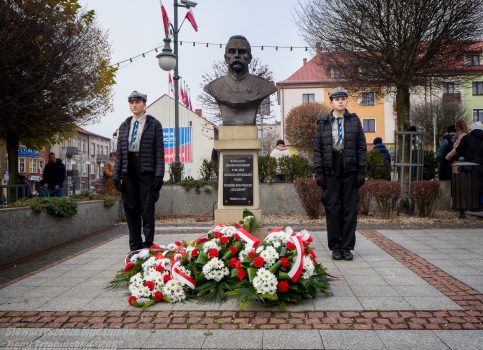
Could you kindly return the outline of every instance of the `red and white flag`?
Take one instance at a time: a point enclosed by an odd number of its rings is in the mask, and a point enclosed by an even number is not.
[[[190,90],[188,90],[187,101],[188,99],[188,108],[191,110],[189,111],[193,111],[192,102],[191,104]]]
[[[160,0],[160,3],[162,15],[163,23],[166,37],[170,36],[169,35],[169,29],[170,21],[165,8],[162,2],[162,0]]]
[[[169,74],[168,78],[169,84],[169,88],[170,92],[174,95],[174,87],[172,77],[170,73]]]
[[[186,96],[185,91],[181,85],[181,90],[180,92],[181,96],[181,100],[182,104],[186,106]]]
[[[195,19],[194,15],[191,8],[189,8],[185,16],[185,18],[189,21],[196,32],[198,31],[198,26]]]

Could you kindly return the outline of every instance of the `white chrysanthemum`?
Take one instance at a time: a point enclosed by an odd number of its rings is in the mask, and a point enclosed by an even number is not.
[[[169,271],[157,272],[159,271],[154,270],[150,270],[149,272],[144,275],[144,281],[153,281],[155,285],[155,289],[156,289],[160,290],[164,284],[164,276],[169,274]]]
[[[232,237],[233,235],[233,234],[237,232],[237,228],[233,226],[224,226],[219,232],[223,233],[224,235],[228,237]]]
[[[258,247],[257,252],[262,258],[263,258],[265,262],[264,266],[266,267],[264,268],[269,268],[273,266],[279,258],[279,255],[275,248],[271,246],[265,246],[260,252]]]
[[[253,284],[258,294],[270,294],[272,295],[276,293],[277,289],[277,279],[275,275],[268,270],[264,268],[260,268],[257,272],[256,276],[253,280]]]
[[[211,240],[204,243],[203,248],[204,253],[208,253],[210,249],[216,248],[215,249],[219,250],[221,249],[219,245],[218,247],[217,240]]]
[[[229,270],[225,265],[222,260],[218,259],[220,258],[214,257],[216,258],[211,259],[208,263],[203,266],[202,271],[206,279],[210,280],[214,280],[218,282],[225,276],[229,275]]]
[[[175,302],[183,300],[187,297],[184,290],[181,284],[176,281],[172,279],[165,284],[162,289],[162,292],[165,297],[172,302]]]
[[[303,268],[303,272],[301,278],[303,279],[307,279],[314,275],[315,273],[314,274],[315,267],[310,256],[305,256],[304,259]]]

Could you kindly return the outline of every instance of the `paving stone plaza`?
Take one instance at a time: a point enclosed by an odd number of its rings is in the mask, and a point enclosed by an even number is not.
[[[121,223],[104,233],[103,239],[64,248],[64,255],[54,252],[0,272],[0,348],[38,348],[198,349],[483,349],[483,229],[465,229],[433,228],[413,230],[379,229],[362,229],[358,231],[354,261],[332,261],[327,246],[325,231],[313,231],[315,253],[318,259],[336,279],[331,282],[333,296],[326,298],[322,296],[287,308],[286,312],[254,306],[240,312],[235,299],[220,304],[201,304],[190,302],[173,304],[159,303],[143,311],[128,305],[125,293],[104,288],[122,266],[128,245],[127,227]],[[199,237],[204,228],[172,228],[158,225],[155,243],[166,244],[176,240],[189,240]]]

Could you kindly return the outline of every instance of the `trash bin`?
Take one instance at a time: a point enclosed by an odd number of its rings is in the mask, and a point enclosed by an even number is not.
[[[452,209],[460,211],[460,217],[465,217],[465,210],[477,210],[479,205],[478,190],[478,174],[476,170],[479,164],[468,162],[457,162],[452,164],[452,180],[451,184],[452,202]]]

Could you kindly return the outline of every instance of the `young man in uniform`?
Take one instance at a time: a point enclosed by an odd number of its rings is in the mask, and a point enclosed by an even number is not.
[[[352,114],[347,110],[348,98],[348,93],[346,89],[339,87],[332,90],[329,94],[333,110],[327,115],[322,117],[318,120],[314,143],[313,163],[315,168],[317,183],[323,190],[322,200],[326,213],[328,237],[328,246],[331,251],[333,260],[352,260],[354,255],[350,252],[355,248],[355,234],[359,197],[358,188],[363,185],[365,178],[367,151],[365,136],[360,120],[356,114]]]
[[[115,168],[113,176],[113,182],[116,189],[122,193],[123,204],[129,230],[129,243],[131,251],[150,247],[154,242],[155,220],[154,216],[155,204],[159,197],[159,192],[163,184],[164,170],[164,154],[163,133],[161,123],[152,116],[146,115],[145,111],[147,96],[134,90],[128,97],[129,106],[133,115],[127,118],[121,125],[119,129]],[[141,234],[141,226],[146,240],[143,241]]]

